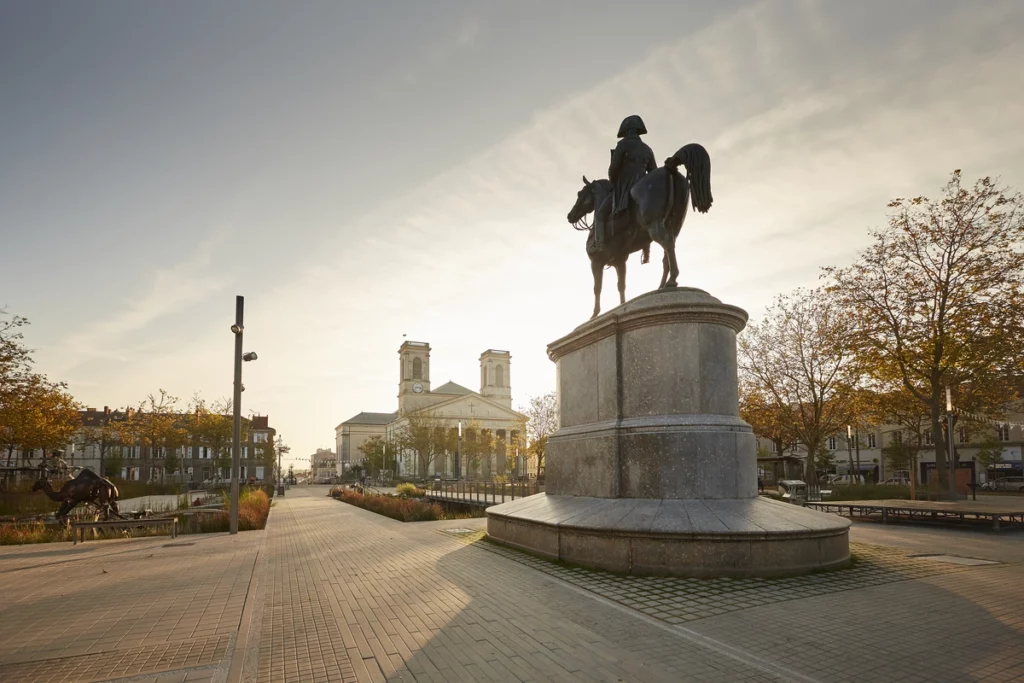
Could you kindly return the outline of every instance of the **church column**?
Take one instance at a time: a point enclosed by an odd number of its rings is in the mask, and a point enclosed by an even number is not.
[[[496,431],[496,463],[497,465],[496,472],[498,476],[503,476],[507,475],[507,447],[506,430],[502,429]]]

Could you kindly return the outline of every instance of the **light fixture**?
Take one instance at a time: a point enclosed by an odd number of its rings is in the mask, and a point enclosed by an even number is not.
[[[235,334],[241,334],[245,328],[241,325],[237,324],[233,324],[230,329]]]
[[[242,360],[248,362],[257,360],[258,356],[255,352],[248,352],[242,355]]]

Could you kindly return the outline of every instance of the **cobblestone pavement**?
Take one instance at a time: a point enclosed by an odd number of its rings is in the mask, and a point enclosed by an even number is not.
[[[482,540],[483,519],[403,524],[327,498],[327,487],[293,487],[275,504],[267,532],[94,542],[0,549],[0,681],[130,681],[134,683],[380,681],[1024,681],[1024,604],[1017,596],[1024,581],[1024,534],[999,534],[858,524],[850,531],[857,560],[853,569],[771,580],[698,580],[622,577],[545,562]],[[978,566],[928,557],[943,554],[990,561]]]
[[[1012,595],[1023,578],[1024,537],[992,534],[857,526],[853,534],[857,562],[852,569],[773,580],[698,580],[621,577],[550,563],[482,541],[483,519],[406,525],[325,498],[326,490],[294,488],[271,520],[257,596],[265,608],[251,629],[248,681],[398,680],[421,681],[540,681],[544,680],[667,681],[797,680],[802,681],[899,681],[1024,680],[1024,607]],[[974,566],[915,556],[944,554],[990,559],[992,564]]]
[[[225,534],[90,541],[74,547],[69,543],[0,547],[0,679],[5,683],[20,681],[84,681],[128,678],[160,673],[160,682],[203,681],[226,675],[259,544],[265,532],[250,532],[233,537]]]

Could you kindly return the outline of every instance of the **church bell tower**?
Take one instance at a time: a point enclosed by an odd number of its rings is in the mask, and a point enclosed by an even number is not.
[[[429,369],[430,355],[430,347],[427,342],[405,341],[399,349],[400,362],[399,401],[399,412],[403,414],[407,412],[419,409],[428,403],[427,396],[430,392],[430,373]]]
[[[508,351],[489,349],[480,355],[481,383],[480,394],[492,401],[510,410],[512,405],[510,382],[510,364],[511,356]]]

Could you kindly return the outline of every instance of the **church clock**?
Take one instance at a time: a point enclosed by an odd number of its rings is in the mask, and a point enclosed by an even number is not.
[[[413,392],[416,393],[421,393],[423,390],[423,385],[420,383],[415,383],[412,387]]]

